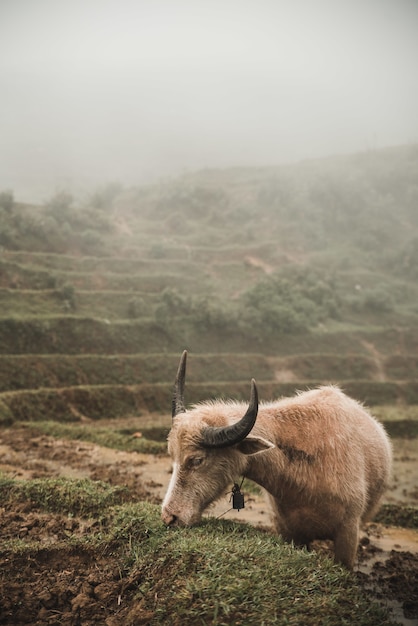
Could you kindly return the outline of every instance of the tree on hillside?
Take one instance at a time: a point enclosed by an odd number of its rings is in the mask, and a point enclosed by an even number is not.
[[[12,191],[9,190],[5,190],[0,192],[0,208],[4,209],[5,211],[9,213],[12,211],[14,204],[14,195]]]
[[[72,215],[74,208],[74,197],[68,192],[64,191],[60,191],[53,195],[47,202],[45,206],[48,213],[60,222],[68,221],[71,222]]]
[[[109,210],[113,208],[115,200],[119,196],[123,189],[123,185],[117,182],[113,182],[107,184],[102,187],[98,188],[90,197],[88,203],[91,207],[102,210]]]
[[[243,294],[240,305],[242,310],[239,322],[246,332],[255,334],[259,338],[274,333],[295,333],[310,330],[326,319],[338,317],[340,306],[339,299],[333,287],[331,279],[322,278],[314,272],[305,269],[292,272],[288,276],[278,275],[270,277],[259,282]]]

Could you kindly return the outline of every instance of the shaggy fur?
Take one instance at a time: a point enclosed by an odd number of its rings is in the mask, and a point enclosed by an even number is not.
[[[334,540],[335,558],[349,568],[353,566],[357,549],[359,526],[373,515],[387,486],[391,467],[391,446],[383,427],[357,402],[346,395],[337,387],[326,386],[274,402],[260,404],[256,422],[249,436],[240,443],[225,449],[205,449],[200,444],[202,430],[208,426],[222,426],[236,422],[245,414],[246,406],[241,403],[220,401],[204,403],[176,416],[168,440],[168,449],[173,461],[173,474],[162,507],[162,519],[168,525],[192,525],[198,523],[206,507],[219,497],[241,476],[247,477],[265,488],[269,495],[276,530],[284,538],[297,544],[306,544],[315,539],[330,539]]]

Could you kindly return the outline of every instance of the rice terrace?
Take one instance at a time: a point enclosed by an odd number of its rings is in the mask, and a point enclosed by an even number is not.
[[[146,624],[341,625],[377,626],[418,623],[418,148],[413,145],[271,168],[204,170],[154,185],[127,189],[113,182],[81,200],[64,191],[53,194],[43,205],[22,204],[6,189],[0,196],[0,625],[114,626]],[[207,511],[200,525],[189,528],[166,528],[161,519],[161,504],[171,478],[171,461],[167,452],[173,385],[180,355],[186,348],[194,362],[187,375],[187,404],[218,398],[248,401],[251,378],[256,378],[260,401],[268,401],[326,384],[339,385],[347,395],[365,404],[386,429],[393,447],[393,472],[379,512],[362,530],[353,572],[334,562],[330,541],[314,541],[307,550],[285,542],[274,531],[263,491],[249,479],[242,484],[246,507],[232,511],[231,488]]]

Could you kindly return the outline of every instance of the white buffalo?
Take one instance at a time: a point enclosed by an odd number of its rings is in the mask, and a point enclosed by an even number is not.
[[[258,405],[258,396],[255,381],[251,382],[251,399],[248,407],[240,402],[209,401],[185,410],[184,391],[187,352],[183,351],[178,369],[173,400],[172,426],[168,439],[168,449],[173,461],[173,474],[162,505],[162,520],[167,525],[191,526],[200,522],[204,510],[242,477],[248,477],[268,491],[276,530],[285,539],[304,546],[314,539],[330,539],[334,541],[335,559],[350,569],[354,566],[360,524],[374,516],[388,482],[391,466],[391,445],[383,427],[358,403],[333,386],[324,386],[292,397]]]

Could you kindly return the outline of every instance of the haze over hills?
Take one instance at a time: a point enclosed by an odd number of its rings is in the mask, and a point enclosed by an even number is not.
[[[134,0],[72,0],[71,4],[47,0],[24,2],[4,0],[0,3],[0,76],[2,92],[0,103],[0,188],[13,188],[17,200],[40,202],[57,189],[90,190],[104,180],[119,180],[124,186],[153,181],[208,167],[220,169],[236,165],[249,167],[280,164],[332,154],[343,154],[418,141],[418,74],[415,67],[418,54],[418,4],[413,0],[369,0],[365,2],[262,0],[247,3],[240,0],[201,2],[188,0],[141,2]]]
[[[0,297],[1,301],[0,342],[4,393],[9,389],[74,388],[87,384],[114,398],[114,385],[145,385],[140,399],[124,386],[123,402],[106,400],[109,411],[127,410],[125,402],[144,402],[154,410],[168,402],[177,355],[186,347],[202,360],[201,367],[196,359],[195,399],[215,392],[246,396],[249,376],[256,375],[267,398],[303,385],[326,381],[342,382],[360,398],[374,401],[416,401],[418,294],[417,280],[418,238],[418,146],[407,146],[274,168],[204,170],[163,184],[127,189],[115,184],[103,186],[81,203],[65,192],[53,195],[44,206],[15,203],[12,193],[3,192],[0,198]]]

